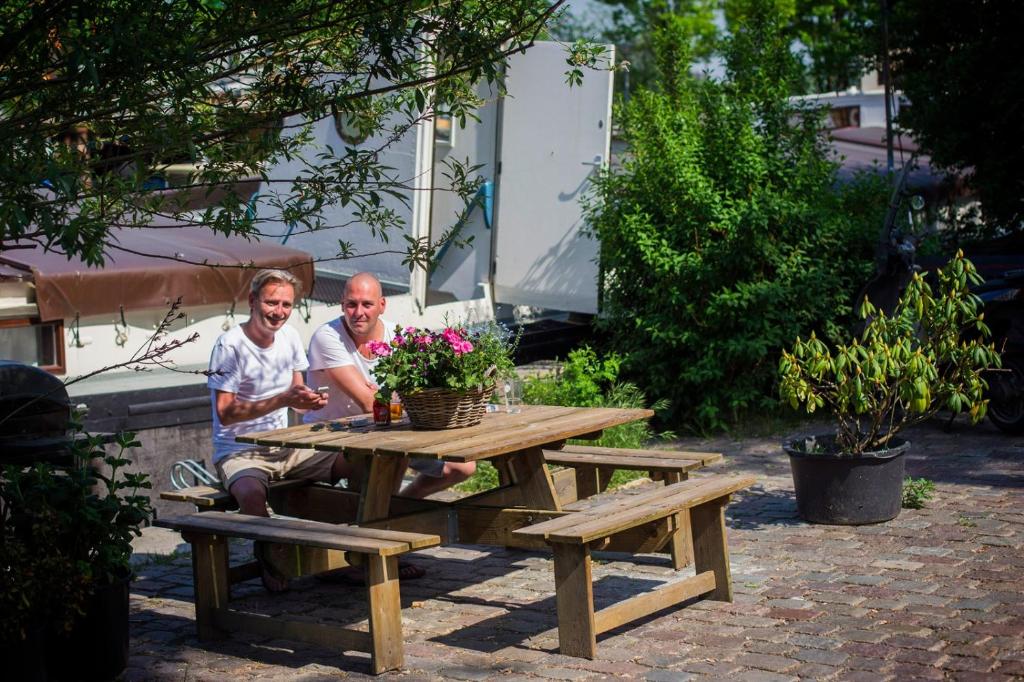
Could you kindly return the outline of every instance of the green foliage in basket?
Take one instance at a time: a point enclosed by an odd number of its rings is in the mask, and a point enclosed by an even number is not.
[[[373,371],[378,384],[385,393],[392,391],[407,395],[426,388],[443,388],[458,392],[470,390],[491,383],[497,378],[511,375],[515,371],[512,356],[517,340],[505,329],[494,323],[471,327],[461,324],[446,327],[438,332],[413,327],[397,328],[391,342],[371,342],[370,349],[379,359]]]

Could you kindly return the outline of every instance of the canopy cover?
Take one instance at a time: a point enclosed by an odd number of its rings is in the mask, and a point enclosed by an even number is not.
[[[299,278],[302,284],[300,295],[305,296],[312,290],[314,271],[310,254],[295,249],[216,234],[204,227],[175,224],[158,219],[145,228],[112,228],[104,266],[98,268],[87,266],[81,260],[39,248],[0,251],[0,265],[31,273],[35,286],[40,318],[44,321],[145,309],[167,307],[180,296],[184,306],[223,304],[247,300],[250,280],[260,268],[286,269]]]

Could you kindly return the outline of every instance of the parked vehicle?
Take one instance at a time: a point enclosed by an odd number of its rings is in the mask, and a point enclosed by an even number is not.
[[[1001,354],[1003,368],[986,372],[985,379],[989,385],[987,414],[994,425],[1010,434],[1024,434],[1024,231],[964,247],[965,254],[975,265],[984,282],[971,290],[983,301],[985,321],[992,333],[990,340]],[[882,232],[876,258],[876,273],[858,295],[857,302],[865,296],[881,311],[891,312],[914,272],[932,271],[944,265],[947,259],[934,257],[918,258],[918,249],[926,237],[933,235],[934,231],[922,228],[918,217],[924,207],[924,199],[907,191],[904,172],[898,180]]]
[[[997,427],[1010,434],[1024,434],[1024,232],[969,247],[966,251],[986,281],[973,291],[984,303],[985,322],[992,331],[992,340],[1002,355],[1002,370],[989,372],[985,377],[989,385],[989,398],[988,417]]]

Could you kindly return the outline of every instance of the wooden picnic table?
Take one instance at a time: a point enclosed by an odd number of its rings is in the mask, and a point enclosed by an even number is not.
[[[597,634],[695,597],[732,601],[724,510],[731,494],[754,483],[753,477],[714,476],[675,481],[643,493],[581,509],[576,501],[576,474],[570,467],[551,474],[543,452],[559,451],[569,438],[596,439],[604,429],[654,416],[648,409],[523,406],[519,413],[488,412],[479,425],[451,430],[419,430],[404,422],[380,427],[359,418],[302,425],[238,437],[239,442],[269,446],[308,448],[343,453],[348,458],[363,460],[363,478],[357,491],[319,484],[271,486],[273,508],[297,521],[203,513],[164,522],[188,534],[193,547],[197,586],[197,620],[200,637],[212,637],[229,628],[371,652],[373,673],[401,667],[403,662],[397,555],[420,548],[455,542],[552,551],[561,653],[594,658]],[[365,563],[370,614],[370,635],[322,624],[294,623],[237,613],[227,607],[230,583],[253,576],[248,570],[228,568],[226,536],[248,537],[273,543],[285,552],[278,557],[263,557],[291,577]],[[634,553],[667,552],[678,569],[684,556],[692,558],[695,574],[657,590],[595,610],[591,566],[591,549]],[[490,460],[501,473],[499,487],[450,501],[404,498],[394,494],[398,479],[411,458],[464,462]],[[571,454],[570,465],[586,453],[597,466],[638,458],[640,470],[653,466],[687,470],[717,456],[712,453],[685,453],[694,463],[655,461],[650,451],[624,450],[613,455],[603,451]]]
[[[587,408],[527,405],[519,413],[488,412],[477,426],[445,430],[419,430],[404,422],[382,427],[371,424],[354,426],[351,419],[301,425],[238,437],[239,442],[271,446],[305,448],[341,452],[351,459],[363,459],[365,475],[353,518],[336,519],[367,524],[405,515],[416,509],[423,512],[436,511],[443,506],[454,506],[471,522],[473,507],[515,504],[529,510],[562,512],[558,490],[544,461],[543,449],[558,450],[570,438],[594,439],[606,428],[652,417],[653,411],[645,409]],[[395,482],[405,465],[406,458],[439,459],[456,462],[489,460],[509,475],[510,484],[447,505],[429,500],[409,500],[393,496]],[[398,521],[396,528],[426,532],[438,532],[449,541],[455,540],[448,528],[448,519],[430,521],[430,514],[421,514],[422,519],[408,523]],[[320,520],[330,513],[332,490],[318,489],[316,502],[302,505]],[[334,511],[352,516],[352,503],[342,504],[336,498]],[[487,541],[488,535],[461,539],[465,542]]]

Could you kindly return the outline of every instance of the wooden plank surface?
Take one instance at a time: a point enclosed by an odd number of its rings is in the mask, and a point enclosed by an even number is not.
[[[653,449],[614,448],[584,445],[567,445],[557,452],[563,454],[581,454],[593,456],[605,455],[627,457],[649,457],[688,461],[699,461],[706,466],[720,461],[724,458],[721,452],[682,451]]]
[[[544,456],[547,463],[574,467],[585,466],[602,466],[620,469],[675,472],[696,470],[704,467],[707,463],[700,453],[693,453],[697,457],[657,457],[655,451],[650,451],[645,455],[616,454],[594,453],[594,454],[563,450],[559,451],[544,449]]]
[[[295,620],[282,617],[242,612],[232,609],[222,609],[215,614],[215,620],[218,626],[226,631],[233,632],[237,631],[255,634],[274,639],[281,639],[316,644],[335,651],[359,651],[368,652],[372,650],[370,633],[335,625]]]
[[[249,434],[238,438],[239,442],[292,447],[311,447],[321,450],[341,451],[358,455],[384,455],[435,458],[466,462],[518,451],[530,447],[549,445],[579,435],[595,432],[612,426],[652,417],[654,412],[644,409],[584,408],[526,405],[518,414],[487,413],[480,424],[470,427],[440,431],[418,430],[407,424],[380,428],[373,426],[326,431],[323,424],[306,424],[279,430]]]
[[[210,507],[219,506],[231,501],[231,495],[221,487],[201,486],[194,486],[178,490],[164,491],[160,493],[160,499],[192,503],[199,507]],[[275,491],[290,488],[309,486],[311,482],[307,480],[295,479],[287,479],[283,480],[268,482],[269,491]]]
[[[671,515],[684,508],[695,506],[750,486],[757,480],[752,476],[726,476],[721,475],[684,481],[636,495],[624,496],[620,499],[519,530],[518,533],[540,535],[553,541],[586,543],[621,531],[627,528]]]
[[[300,545],[386,556],[440,544],[440,538],[433,536],[321,523],[306,520],[259,517],[211,511],[184,516],[166,517],[158,520],[155,525],[187,532],[196,532],[216,534],[294,545]]]
[[[705,571],[689,578],[667,585],[599,610],[594,615],[595,629],[598,634],[603,633],[640,618],[657,612],[691,598],[711,592],[715,589],[715,574],[711,571]]]

